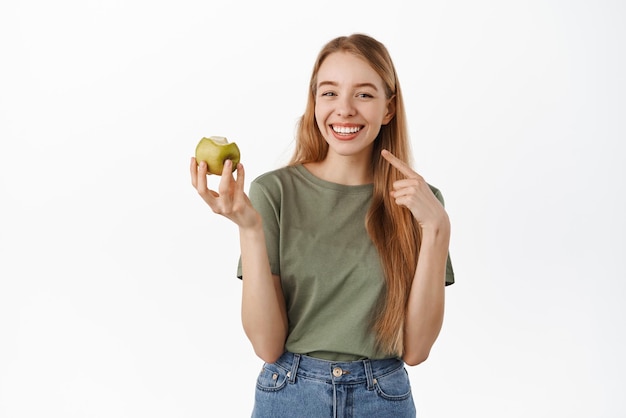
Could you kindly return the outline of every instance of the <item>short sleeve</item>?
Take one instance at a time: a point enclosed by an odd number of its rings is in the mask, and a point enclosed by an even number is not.
[[[446,287],[455,283],[455,279],[454,272],[451,260],[450,254],[448,254],[446,264],[445,283]],[[430,186],[432,191],[440,202],[445,206],[445,202],[441,191],[434,187]]]
[[[279,245],[280,235],[280,229],[279,225],[280,217],[280,190],[278,187],[276,192],[272,193],[263,185],[256,181],[252,181],[248,195],[252,205],[259,213],[262,219],[270,267],[272,274],[280,275]],[[240,255],[237,268],[237,277],[242,280],[242,264]]]

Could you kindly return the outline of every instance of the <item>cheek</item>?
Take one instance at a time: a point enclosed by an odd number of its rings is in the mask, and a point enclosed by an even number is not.
[[[315,120],[317,125],[320,130],[323,130],[324,127],[326,122],[326,114],[324,113],[322,108],[316,105],[315,110]]]
[[[376,109],[372,114],[373,119],[378,121],[383,125],[387,124],[391,118],[387,108],[385,107],[386,108]]]

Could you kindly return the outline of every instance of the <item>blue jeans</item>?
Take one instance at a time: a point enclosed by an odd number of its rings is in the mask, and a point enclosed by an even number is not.
[[[363,417],[390,418],[411,418],[416,416],[415,406],[412,396],[409,378],[402,359],[364,360],[349,362],[334,362],[286,352],[273,364],[265,363],[257,379],[254,410],[251,418],[326,418],[359,418]]]

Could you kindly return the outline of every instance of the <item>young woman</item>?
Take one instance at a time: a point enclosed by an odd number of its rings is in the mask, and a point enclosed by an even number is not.
[[[244,191],[244,166],[238,163],[236,177],[232,175],[232,163],[227,161],[217,191],[207,189],[207,165],[191,159],[191,182],[212,210],[238,224],[241,249],[238,277],[242,278],[242,325],[256,353],[265,363],[257,381],[253,417],[415,417],[415,409],[405,365],[417,365],[426,359],[443,325],[445,285],[455,283],[448,252],[450,225],[441,194],[410,167],[410,147],[402,95],[395,69],[385,45],[366,35],[358,34],[334,39],[322,48],[313,68],[307,105],[299,124],[294,155],[289,165],[260,176],[251,183],[248,196]]]

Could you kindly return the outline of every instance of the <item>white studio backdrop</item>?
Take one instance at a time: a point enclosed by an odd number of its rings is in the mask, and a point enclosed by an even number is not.
[[[421,417],[625,417],[625,382],[625,244],[626,34],[626,5],[619,1],[462,1],[424,2],[322,1],[305,5],[297,2],[105,1],[6,1],[0,8],[0,418],[43,417],[246,417],[252,408],[255,378],[261,366],[240,328],[240,284],[234,275],[239,252],[236,226],[211,213],[189,184],[188,163],[199,138],[219,134],[239,143],[249,180],[286,162],[291,152],[295,123],[303,111],[311,67],[322,44],[336,36],[364,31],[385,43],[394,58],[406,100],[417,170],[444,193],[453,228],[451,251],[458,282],[447,290],[447,312],[443,330],[427,362],[409,369]]]

